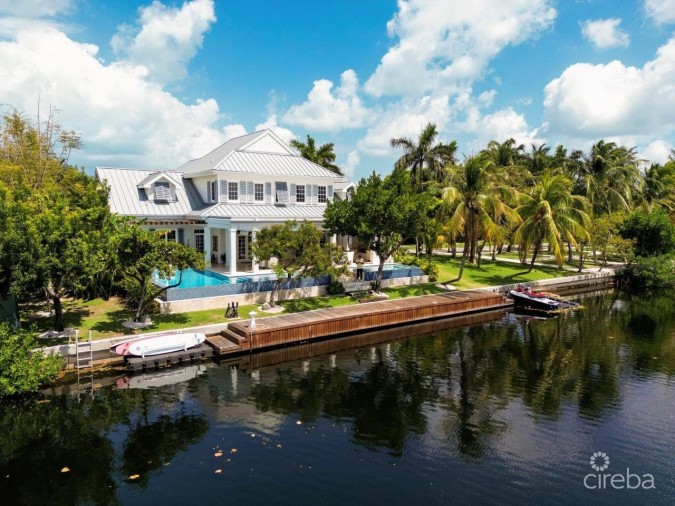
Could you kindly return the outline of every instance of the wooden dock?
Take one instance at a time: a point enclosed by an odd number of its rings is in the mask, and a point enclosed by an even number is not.
[[[213,347],[216,355],[223,356],[234,355],[244,352],[262,351],[315,340],[319,340],[424,321],[511,307],[512,301],[505,299],[503,295],[487,291],[473,290],[415,297],[316,310],[299,313],[257,319],[255,328],[251,329],[249,320],[230,323],[227,330],[218,335],[207,337],[207,343]]]

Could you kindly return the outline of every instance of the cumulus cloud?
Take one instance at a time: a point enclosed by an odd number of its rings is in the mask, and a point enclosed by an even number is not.
[[[282,119],[292,125],[299,125],[309,130],[316,131],[329,131],[334,132],[346,128],[358,128],[363,126],[367,123],[369,116],[369,111],[362,103],[357,93],[359,86],[357,75],[353,70],[349,69],[341,74],[339,86],[333,91],[334,82],[324,79],[314,81],[313,87],[304,103],[291,106]]]
[[[348,153],[346,161],[340,166],[344,174],[349,178],[353,178],[356,169],[360,163],[360,156],[358,150],[354,150]]]
[[[656,57],[641,68],[626,66],[618,61],[597,65],[581,63],[572,65],[545,87],[544,108],[551,132],[566,135],[572,138],[587,139],[616,136],[629,136],[637,140],[663,135],[675,130],[675,88],[672,84],[672,77],[675,73],[675,38],[671,38],[667,43],[658,49]]]
[[[240,124],[229,124],[224,127],[223,130],[226,141],[234,138],[242,136],[248,134],[244,126]]]
[[[658,24],[664,24],[675,23],[675,0],[645,0],[645,10],[648,16],[654,20]]]
[[[33,18],[52,17],[58,14],[66,13],[71,11],[73,7],[73,0],[0,0],[0,15],[5,15],[20,18]]]
[[[390,146],[390,140],[394,138],[407,137],[414,139],[418,137],[422,129],[430,122],[437,125],[440,132],[448,122],[452,111],[447,94],[435,97],[425,96],[418,100],[412,99],[405,99],[391,104],[383,111],[379,113],[376,121],[367,131],[364,137],[358,141],[357,146],[361,152],[374,156],[387,156],[396,153]]]
[[[484,0],[468,2],[461,0],[398,0],[398,13],[387,24],[389,36],[399,40],[385,55],[374,73],[365,84],[366,91],[377,97],[384,95],[420,95],[429,91],[442,90],[447,93],[464,86],[481,76],[492,58],[509,45],[515,45],[537,35],[553,23],[556,13],[549,0]]]
[[[539,137],[539,130],[529,126],[525,117],[508,106],[507,108],[485,115],[476,114],[471,116],[461,127],[466,131],[475,134],[475,140],[471,146],[476,152],[484,148],[490,141],[495,140],[502,142],[510,138],[514,138],[517,144],[523,144],[527,147],[533,144],[538,145],[545,143],[545,139]]]
[[[628,47],[630,43],[629,35],[618,27],[622,21],[618,18],[611,18],[602,20],[589,20],[582,23],[582,35],[600,49],[604,49],[618,47]]]
[[[151,5],[140,9],[139,26],[121,25],[111,41],[111,45],[116,54],[130,63],[148,68],[149,77],[161,83],[165,83],[184,78],[187,74],[187,65],[202,45],[204,35],[216,20],[213,0],[195,0],[185,3],[179,8],[167,7],[155,0]]]
[[[61,109],[60,121],[67,128],[79,131],[85,143],[85,150],[74,154],[70,159],[78,164],[95,165],[115,164],[119,165],[154,168],[174,168],[188,159],[203,155],[224,140],[224,133],[215,126],[220,117],[218,104],[212,99],[199,100],[191,104],[184,103],[166,91],[158,84],[147,80],[143,68],[119,62],[106,65],[97,58],[98,46],[75,42],[56,28],[39,26],[32,29],[23,29],[10,40],[0,42],[0,102],[13,105],[28,114],[35,113],[39,97],[42,108],[51,105]]]
[[[662,164],[668,161],[669,156],[674,148],[673,144],[667,142],[663,140],[657,140],[650,143],[646,146],[640,149],[639,150],[639,157],[649,161]]]

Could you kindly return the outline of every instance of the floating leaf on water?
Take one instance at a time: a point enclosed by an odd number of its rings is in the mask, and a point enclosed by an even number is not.
[[[215,474],[220,474],[222,473],[222,469],[217,469],[216,471],[215,469]]]
[[[70,468],[68,467],[64,467],[61,469],[61,473],[65,473],[70,472]]]
[[[135,480],[139,478],[140,476],[139,474],[129,475],[129,480]]]
[[[297,421],[296,422],[297,425],[301,425],[302,423],[303,422],[299,420]]]
[[[236,453],[237,451],[237,449],[236,448],[232,448],[231,451],[231,453]]]
[[[281,448],[282,446],[280,443],[276,445],[277,448]]]
[[[221,457],[223,454],[223,452],[221,451],[219,451],[215,453],[214,456],[217,457]]]

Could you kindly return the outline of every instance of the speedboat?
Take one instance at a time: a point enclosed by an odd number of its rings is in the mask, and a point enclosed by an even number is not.
[[[560,302],[556,300],[552,299],[541,293],[531,291],[530,287],[524,288],[518,286],[515,290],[510,290],[508,296],[513,300],[516,307],[539,310],[540,311],[554,311],[560,309]]]

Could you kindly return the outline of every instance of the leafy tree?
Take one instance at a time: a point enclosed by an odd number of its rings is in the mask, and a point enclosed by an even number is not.
[[[339,175],[343,175],[341,169],[335,164],[336,156],[334,152],[334,143],[329,143],[323,144],[317,148],[315,139],[308,135],[307,136],[307,142],[305,143],[294,139],[290,141],[290,145],[299,151],[302,157],[315,163]]]
[[[144,230],[139,226],[131,223],[126,223],[120,229],[118,256],[119,263],[126,285],[136,300],[136,307],[134,321],[139,321],[152,301],[170,288],[176,287],[181,283],[183,270],[190,268],[199,269],[204,269],[204,259],[202,254],[193,249],[179,243],[165,240],[161,232],[152,232]],[[152,276],[156,269],[161,278],[169,279],[173,277],[178,269],[178,278],[176,282],[163,287],[158,287],[153,284]]]
[[[563,264],[563,243],[567,241],[576,246],[578,239],[589,239],[590,219],[586,211],[587,203],[583,197],[571,195],[572,181],[563,175],[544,174],[533,189],[531,194],[522,196],[523,202],[516,210],[521,217],[522,222],[516,231],[514,237],[524,251],[529,246],[533,246],[533,254],[528,273],[532,270],[538,254],[544,241],[548,241],[549,247],[559,266]]]
[[[362,178],[351,200],[330,202],[324,213],[324,226],[332,233],[355,236],[378,255],[380,262],[376,275],[375,290],[380,291],[384,263],[403,243],[406,239],[411,237],[417,232],[417,225],[431,206],[429,194],[414,192],[409,182],[410,176],[405,170],[398,168],[390,175],[383,178],[374,172],[366,179]]]
[[[664,208],[667,212],[671,213],[675,212],[675,160],[669,160],[666,164],[662,165],[654,163],[647,170],[644,177],[643,201],[648,211],[652,210],[657,206]]]
[[[298,225],[296,221],[288,221],[285,223],[262,229],[257,233],[255,242],[251,245],[253,253],[257,260],[264,261],[277,260],[272,268],[276,275],[276,279],[273,289],[270,294],[270,306],[275,307],[275,295],[279,288],[283,278],[294,279],[305,277],[316,277],[328,274],[332,276],[339,276],[348,270],[342,259],[343,253],[341,248],[331,243],[321,244],[322,232],[309,222],[305,221]]]
[[[22,330],[12,331],[7,324],[0,324],[0,397],[8,396],[26,392],[36,391],[40,385],[52,381],[56,376],[62,366],[60,357],[56,355],[48,356],[44,355],[39,351],[32,351],[38,346],[35,337],[30,333]]]
[[[643,211],[638,211],[631,214],[620,226],[620,234],[624,239],[634,239],[634,252],[637,257],[644,257],[657,256],[675,252],[675,226],[672,224],[663,210],[658,209],[651,213]]]
[[[447,165],[455,163],[455,155],[457,148],[457,142],[452,140],[449,144],[439,143],[434,143],[438,134],[435,124],[428,123],[419,136],[417,141],[404,137],[391,139],[390,143],[392,147],[404,149],[404,153],[396,162],[395,167],[410,170],[412,183],[420,191],[425,184],[431,181],[443,184],[446,178],[445,169]]]

